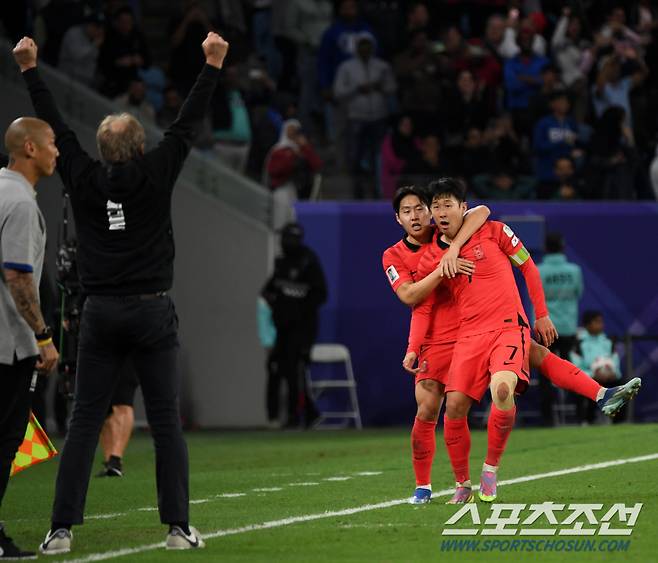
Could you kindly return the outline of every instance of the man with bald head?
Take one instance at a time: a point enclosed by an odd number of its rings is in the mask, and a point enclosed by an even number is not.
[[[58,153],[55,143],[55,136],[50,126],[40,119],[23,117],[14,121],[6,131],[4,142],[8,153],[7,166],[0,169],[0,258],[2,268],[0,278],[0,379],[2,386],[0,397],[0,505],[6,490],[12,462],[23,439],[30,412],[30,386],[35,368],[47,374],[55,367],[59,355],[52,342],[52,330],[46,325],[39,303],[38,288],[43,265],[46,235],[45,222],[37,205],[35,187],[40,178],[53,174]],[[33,558],[36,554],[20,550],[6,534],[0,523],[0,559],[14,559]]]
[[[37,46],[31,38],[23,38],[14,49],[14,56],[22,72],[37,115],[52,125],[60,154],[56,167],[71,198],[78,240],[77,264],[80,281],[86,297],[81,319],[74,403],[68,434],[60,457],[50,529],[39,549],[44,554],[57,554],[71,551],[71,526],[81,524],[96,444],[122,367],[130,359],[138,376],[155,445],[158,506],[161,522],[169,526],[166,542],[167,549],[191,549],[205,546],[197,531],[189,525],[189,483],[187,449],[181,427],[179,407],[180,373],[178,369],[178,321],[172,300],[166,293],[172,287],[174,247],[170,202],[175,183],[205,115],[229,45],[215,33],[209,33],[202,44],[206,62],[173,124],[166,130],[163,140],[153,149],[146,152],[144,129],[135,118],[125,113],[107,116],[97,128],[97,143],[101,161],[93,159],[81,147],[75,134],[64,122],[49,91],[37,70]]]

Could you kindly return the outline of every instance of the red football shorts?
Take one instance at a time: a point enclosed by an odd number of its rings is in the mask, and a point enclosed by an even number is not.
[[[516,327],[462,338],[455,344],[453,354],[446,391],[459,391],[479,402],[489,386],[491,375],[501,371],[510,371],[516,374],[518,378],[515,393],[520,394],[526,391],[529,384],[529,364],[530,334],[528,329],[523,327]]]
[[[423,366],[421,371],[416,374],[415,383],[427,379],[431,379],[439,382],[445,385],[448,380],[449,373],[455,342],[442,343],[425,344],[421,348],[418,362],[418,366]]]

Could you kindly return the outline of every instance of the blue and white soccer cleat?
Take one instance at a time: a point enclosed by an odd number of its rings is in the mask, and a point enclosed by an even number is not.
[[[409,504],[422,504],[429,503],[431,500],[432,491],[429,489],[421,487],[415,488],[414,494],[409,500]]]
[[[641,379],[636,377],[632,379],[624,385],[607,389],[603,397],[596,402],[603,413],[610,417],[614,417],[624,405],[628,403],[631,399],[637,395],[641,387]]]

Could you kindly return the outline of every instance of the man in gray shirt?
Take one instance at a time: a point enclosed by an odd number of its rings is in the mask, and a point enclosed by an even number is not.
[[[9,154],[8,167],[0,169],[0,382],[2,389],[0,396],[0,504],[6,490],[12,461],[23,439],[29,417],[30,405],[30,386],[35,368],[48,374],[57,364],[58,354],[52,340],[52,331],[45,323],[39,305],[38,288],[43,265],[46,235],[45,222],[36,202],[35,186],[39,179],[53,174],[58,154],[53,131],[45,121],[25,117],[15,120],[9,127],[5,136],[5,145]],[[21,550],[5,535],[4,528],[0,523],[0,558],[22,559],[35,557],[34,553]]]

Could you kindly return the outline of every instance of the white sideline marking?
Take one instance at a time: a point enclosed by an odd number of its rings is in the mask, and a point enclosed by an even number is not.
[[[265,488],[255,488],[251,490],[254,492],[274,492],[284,490],[280,487],[267,487]]]
[[[122,513],[117,513],[101,514],[89,516],[85,517],[85,519],[93,520],[94,519],[109,519],[117,517],[126,515],[126,513],[120,512]]]
[[[409,498],[404,498],[340,510],[292,517],[236,528],[221,530],[203,534],[203,539],[209,539],[260,530],[276,528],[298,523],[311,521],[340,516],[347,516],[363,512],[396,506],[407,503]],[[533,475],[529,475],[502,481],[497,484],[500,486],[521,483],[559,476],[606,468],[631,463],[636,463],[658,459],[658,453],[585,465]],[[144,552],[164,547],[165,543],[161,542],[156,544],[152,544],[101,553],[92,554],[78,559],[64,560],[70,563],[84,563],[97,561]],[[453,494],[453,489],[445,489],[433,493],[432,498]]]
[[[323,481],[335,482],[344,481],[346,481],[352,479],[352,477],[348,476],[334,476],[336,477],[332,477],[324,478]]]
[[[224,493],[216,495],[216,498],[236,498],[246,496],[246,493]]]
[[[189,504],[203,504],[209,502],[210,502],[211,499],[199,499],[195,500],[191,500],[190,499]]]
[[[383,474],[383,472],[379,471],[361,471],[363,472],[358,472],[353,475],[360,476],[375,476]]]
[[[316,486],[320,484],[319,482],[292,482],[294,483],[289,483],[284,486],[288,486],[293,487],[298,486],[304,487],[309,486]]]

